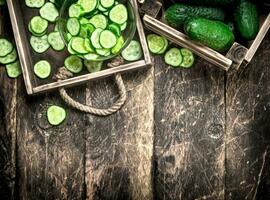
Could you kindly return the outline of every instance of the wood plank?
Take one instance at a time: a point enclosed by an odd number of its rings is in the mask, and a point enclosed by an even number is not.
[[[225,130],[224,79],[224,72],[198,58],[197,63],[192,69],[176,69],[168,68],[164,63],[162,58],[156,58],[155,79],[155,172],[155,191],[156,199],[172,200],[177,199],[191,200],[198,199],[224,199],[224,172],[225,150],[224,140]]]
[[[88,118],[89,122],[87,131],[86,156],[86,181],[87,199],[93,200],[96,199],[123,199],[127,200],[132,199],[137,200],[152,199],[152,175],[153,137],[153,90],[154,86],[153,77],[153,69],[136,72],[124,76],[124,82],[128,90],[127,101],[123,108],[115,114],[106,118],[89,115]],[[118,98],[117,91],[112,80],[105,80],[103,81],[93,82],[89,87],[87,103],[99,107],[107,107]]]
[[[0,83],[1,87],[0,94],[0,159],[0,194],[1,198],[6,199],[13,199],[14,197],[15,186],[16,170],[16,110],[16,104],[17,84],[17,80],[9,79],[6,74],[5,70],[1,65],[0,70]]]
[[[57,93],[33,97],[27,96],[22,81],[21,81],[18,88],[17,109],[17,169],[19,176],[17,180],[17,194],[20,199],[34,200],[39,199],[82,199],[84,195],[84,157],[85,153],[84,126],[84,115],[69,108],[66,108],[68,116],[65,122],[61,125],[57,127],[53,127],[48,124],[46,117],[46,109],[50,104],[54,104],[66,107],[59,97]],[[71,93],[74,98],[84,100],[85,98],[83,91],[84,88],[74,88]]]
[[[270,72],[269,68],[270,58],[270,35],[268,34],[252,62],[247,69],[243,69],[236,73],[229,73],[227,83],[227,105],[226,109],[227,115],[226,158],[226,184],[227,190],[226,195],[226,199],[270,199],[270,182],[269,167],[270,159],[269,155],[270,139],[270,120],[269,116],[270,108]]]

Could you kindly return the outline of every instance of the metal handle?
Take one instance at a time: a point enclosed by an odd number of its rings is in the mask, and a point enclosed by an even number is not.
[[[205,46],[190,39],[184,34],[174,29],[167,25],[152,17],[148,15],[145,15],[143,19],[146,26],[146,27],[155,32],[164,36],[176,44],[189,49],[199,56],[212,63],[224,70],[227,71],[229,70],[233,63],[234,62],[223,55]]]

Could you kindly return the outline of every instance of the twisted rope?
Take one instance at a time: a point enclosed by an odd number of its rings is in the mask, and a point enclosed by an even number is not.
[[[60,88],[59,91],[61,98],[70,106],[74,108],[83,112],[92,114],[100,116],[107,116],[112,114],[118,111],[123,106],[125,102],[127,97],[126,94],[126,89],[122,78],[120,74],[116,74],[115,76],[115,80],[117,85],[119,94],[119,98],[111,107],[104,109],[100,108],[96,108],[82,104],[76,101],[69,96],[64,88]],[[57,81],[63,80],[69,78],[73,76],[74,75],[70,72],[64,67],[61,67],[55,77]],[[115,67],[120,65],[124,62],[122,57],[116,57],[112,62],[108,64],[108,67]]]

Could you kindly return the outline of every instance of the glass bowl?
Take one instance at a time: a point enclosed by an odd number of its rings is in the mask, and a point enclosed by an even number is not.
[[[108,56],[100,56],[96,59],[91,61],[103,61],[111,59],[120,54],[129,44],[133,38],[135,34],[136,30],[136,19],[134,7],[133,8],[131,1],[133,0],[119,0],[118,2],[123,4],[127,7],[128,13],[127,28],[123,31],[122,32],[122,37],[123,35],[125,41],[121,49],[118,54],[112,54]],[[68,40],[67,33],[68,33],[66,25],[69,17],[68,11],[70,6],[74,3],[75,3],[79,0],[64,0],[60,10],[60,14],[58,20],[57,19],[57,24],[60,34],[66,45],[67,47],[68,45]],[[81,58],[85,59],[83,56],[78,54],[77,56],[81,57]]]

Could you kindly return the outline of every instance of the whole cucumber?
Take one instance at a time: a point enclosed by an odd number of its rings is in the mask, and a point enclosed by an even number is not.
[[[234,42],[235,37],[233,33],[228,26],[222,22],[216,21],[211,20],[203,18],[195,18],[197,19],[190,20],[185,26],[185,31],[190,38],[199,42],[215,50],[220,52],[224,52],[228,50],[232,45]]]
[[[195,17],[202,17],[210,19],[223,21],[225,17],[225,15],[224,11],[220,8],[206,7],[198,6],[194,6],[179,4],[175,4],[171,6],[165,11],[165,19],[168,24],[173,27],[178,28],[182,27],[187,21]]]
[[[186,3],[195,5],[212,6],[224,6],[232,4],[240,0],[174,0],[174,2],[181,3]]]
[[[259,19],[258,12],[256,4],[246,0],[241,0],[240,4],[237,7],[235,13],[235,20],[236,26],[241,36],[245,39],[249,40],[253,40],[256,36],[259,30]]]

